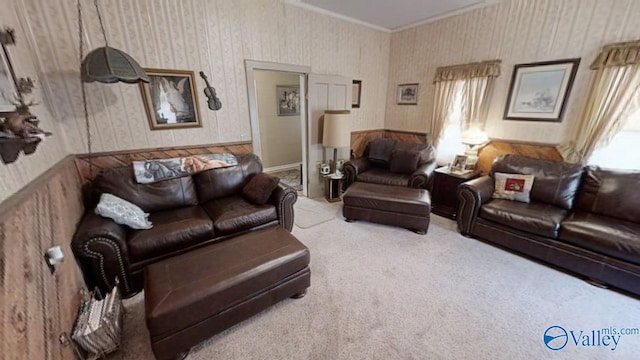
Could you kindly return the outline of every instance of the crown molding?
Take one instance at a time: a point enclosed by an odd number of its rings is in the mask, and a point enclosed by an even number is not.
[[[444,13],[400,27],[391,30],[392,33],[404,31],[410,29],[441,20],[447,18],[455,16],[472,11],[498,4],[505,0],[484,0],[478,3]]]

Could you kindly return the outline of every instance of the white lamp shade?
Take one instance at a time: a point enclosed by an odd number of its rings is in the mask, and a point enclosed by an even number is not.
[[[461,142],[464,144],[474,146],[483,144],[489,140],[487,134],[483,131],[477,128],[471,128],[461,133]]]
[[[350,112],[347,110],[327,110],[324,115],[323,138],[322,143],[324,147],[333,148],[339,148],[350,147],[351,143],[351,133]]]

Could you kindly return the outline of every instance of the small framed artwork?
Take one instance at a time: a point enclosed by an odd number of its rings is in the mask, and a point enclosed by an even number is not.
[[[579,58],[515,65],[504,115],[504,119],[513,120],[538,121],[561,122],[580,61]]]
[[[291,116],[300,115],[300,96],[299,85],[276,85],[277,107],[277,116]]]
[[[397,105],[416,105],[418,96],[418,88],[419,84],[417,82],[412,84],[404,84],[398,85],[397,94]]]
[[[352,108],[360,108],[361,94],[361,89],[362,81],[360,80],[353,80],[352,91]]]
[[[150,76],[150,83],[141,83],[141,90],[146,111],[151,130],[176,129],[182,128],[201,127],[201,123],[197,99],[197,92],[195,86],[195,76],[193,71],[180,70],[152,69],[144,68],[145,72]]]
[[[462,173],[466,171],[465,167],[468,157],[464,155],[456,155],[451,165],[450,170],[453,173]]]

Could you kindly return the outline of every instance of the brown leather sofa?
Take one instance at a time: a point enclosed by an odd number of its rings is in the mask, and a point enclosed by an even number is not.
[[[494,161],[490,174],[461,184],[458,190],[459,205],[457,222],[461,234],[478,238],[578,275],[599,286],[611,287],[640,296],[640,193],[637,188],[640,183],[640,172],[625,172],[536,159],[513,155],[506,155]],[[535,175],[529,203],[494,198],[494,172],[528,174]]]
[[[344,188],[347,188],[356,181],[376,184],[413,187],[414,188],[429,189],[433,178],[433,172],[436,168],[435,151],[431,144],[417,144],[402,142],[384,138],[375,140],[368,144],[363,157],[353,159],[345,163],[343,167],[345,173]]]
[[[95,203],[87,207],[87,211],[77,229],[71,245],[80,266],[89,289],[97,286],[101,291],[109,290],[117,277],[124,296],[130,296],[143,289],[143,269],[151,263],[247,232],[278,224],[291,232],[293,224],[293,206],[297,199],[296,190],[281,184],[273,191],[267,204],[257,205],[248,202],[240,195],[243,187],[255,174],[262,172],[262,163],[256,155],[238,155],[238,166],[220,169],[214,169],[190,176],[147,184],[138,184],[135,180],[131,167],[109,169],[100,173],[93,182],[93,194],[109,193],[134,203],[150,214],[149,219],[153,224],[153,228],[146,230],[134,230],[94,214]]]

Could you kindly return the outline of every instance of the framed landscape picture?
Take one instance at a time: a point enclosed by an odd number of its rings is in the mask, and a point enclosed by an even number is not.
[[[505,119],[513,120],[544,121],[561,122],[580,61],[580,58],[515,65],[504,115]]]
[[[360,80],[353,80],[352,91],[352,108],[360,108],[361,95],[361,91],[362,81]]]
[[[398,85],[397,94],[397,105],[417,105],[418,89],[419,83],[414,83],[412,84],[404,84]]]
[[[300,115],[300,96],[299,85],[276,85],[277,109],[277,116],[291,116]]]
[[[195,85],[195,76],[193,71],[179,70],[151,69],[145,68],[145,72],[150,76],[150,83],[141,83],[141,91],[151,130],[174,129],[196,127],[202,127],[198,106],[197,93]]]

